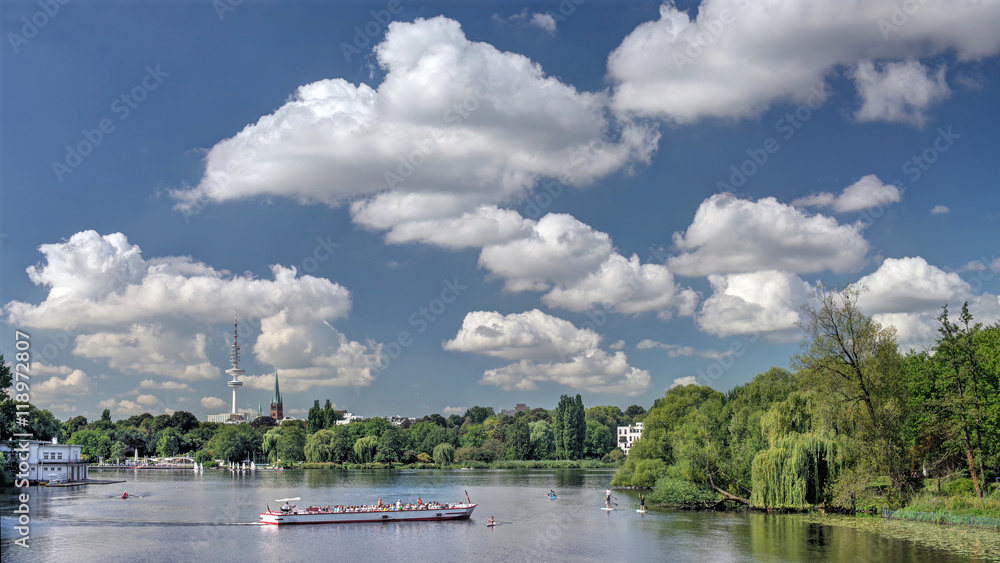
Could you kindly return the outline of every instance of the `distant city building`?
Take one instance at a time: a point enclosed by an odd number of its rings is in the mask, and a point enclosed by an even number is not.
[[[416,422],[417,418],[398,416],[400,415],[395,415],[386,418],[393,425],[398,427],[407,426]]]
[[[341,425],[348,424],[354,421],[360,420],[364,420],[365,417],[353,414],[353,413],[342,411],[343,417],[341,420],[336,421],[336,424]]]
[[[207,422],[230,424],[239,424],[247,421],[246,415],[242,413],[222,413],[224,414],[208,415],[207,418]]]
[[[517,403],[514,409],[503,409],[501,412],[502,415],[515,415],[519,412],[526,412],[532,410],[525,404],[521,403]]]
[[[283,404],[279,388],[278,377],[278,373],[275,368],[275,378],[273,395],[271,401],[270,407],[271,417],[278,421],[283,420]]]
[[[25,478],[30,482],[35,483],[42,481],[48,482],[56,480],[69,483],[88,480],[88,471],[89,461],[83,461],[81,457],[82,445],[58,444],[54,437],[51,442],[43,441],[11,441],[12,448],[5,444],[0,444],[0,451],[12,451],[16,452],[20,462],[27,462],[28,468],[26,474]],[[27,458],[22,457],[26,448]]]
[[[641,437],[643,426],[643,422],[638,422],[631,426],[618,426],[618,445],[623,451],[627,455],[634,441]]]

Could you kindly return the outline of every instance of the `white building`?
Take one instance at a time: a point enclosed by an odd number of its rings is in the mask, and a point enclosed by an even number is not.
[[[354,421],[363,420],[365,419],[365,417],[348,412],[344,412],[341,420],[336,421],[336,424],[341,425],[349,424]]]
[[[79,482],[88,480],[89,462],[81,460],[82,445],[58,444],[56,438],[50,442],[29,440],[12,442],[13,448],[0,444],[0,450],[6,451],[11,450],[19,466],[15,476],[16,480],[26,479],[30,482],[49,481],[57,480],[65,482]],[[23,471],[21,464],[27,462],[27,471]]]
[[[412,417],[404,417],[399,415],[395,415],[386,418],[392,424],[397,427],[401,427],[405,424],[409,425],[415,423],[417,419]]]
[[[618,445],[623,451],[627,455],[634,441],[641,437],[643,426],[643,422],[638,422],[631,426],[618,426]]]

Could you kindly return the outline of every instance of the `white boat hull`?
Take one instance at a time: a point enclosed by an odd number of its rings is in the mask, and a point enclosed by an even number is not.
[[[405,510],[381,510],[340,512],[319,510],[298,509],[287,512],[276,510],[260,513],[259,517],[260,523],[272,525],[317,524],[373,522],[418,521],[435,521],[469,519],[477,504],[456,504],[446,508],[437,508]]]

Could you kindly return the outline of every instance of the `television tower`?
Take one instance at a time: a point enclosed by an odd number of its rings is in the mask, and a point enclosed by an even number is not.
[[[237,415],[237,389],[244,384],[237,380],[237,376],[243,375],[245,371],[239,367],[239,348],[237,338],[237,321],[236,312],[234,309],[234,339],[232,347],[231,356],[232,367],[225,372],[232,376],[232,380],[228,381],[227,384],[232,390],[232,410],[231,414]]]

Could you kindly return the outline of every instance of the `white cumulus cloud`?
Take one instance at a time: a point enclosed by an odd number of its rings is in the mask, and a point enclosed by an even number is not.
[[[259,279],[249,275],[235,276],[186,257],[144,258],[138,245],[131,244],[121,232],[102,236],[93,231],[82,231],[62,242],[40,246],[45,262],[27,269],[32,282],[48,288],[48,295],[39,305],[11,300],[4,307],[8,322],[24,327],[76,332],[73,353],[78,356],[106,361],[110,367],[127,373],[191,381],[221,378],[221,370],[209,362],[207,347],[213,324],[231,319],[235,308],[239,310],[241,320],[262,327],[252,347],[262,363],[302,370],[305,384],[358,386],[370,384],[380,350],[379,344],[351,342],[328,323],[346,316],[351,307],[350,291],[327,279],[298,274],[294,267],[271,266],[273,279]]]
[[[390,23],[383,42],[374,51],[385,77],[377,89],[335,78],[302,85],[285,105],[211,148],[205,157],[205,172],[198,185],[171,191],[181,210],[194,212],[206,203],[262,196],[282,196],[301,201],[338,205],[352,201],[356,222],[381,229],[398,221],[442,218],[442,208],[455,217],[479,207],[524,196],[542,177],[558,178],[569,185],[584,186],[635,161],[647,162],[660,136],[654,126],[611,121],[606,112],[607,94],[582,92],[545,74],[539,65],[526,57],[467,39],[458,22],[444,17]],[[596,142],[603,148],[592,158],[581,158]],[[408,207],[404,215],[393,217],[390,210]]]
[[[776,102],[804,103],[822,89],[826,79],[843,67],[856,68],[861,61],[899,61],[954,52],[960,61],[995,55],[1000,49],[1000,10],[990,1],[922,2],[901,26],[893,14],[901,9],[895,0],[844,2],[836,0],[704,0],[697,8],[696,18],[670,1],[661,5],[658,19],[641,24],[627,36],[608,58],[608,74],[614,84],[614,107],[623,114],[649,116],[685,124],[705,118],[737,119],[756,116]],[[884,93],[867,96],[874,102],[879,96],[888,103],[882,109],[909,102],[909,120],[923,98],[906,99],[897,88],[881,80]],[[917,85],[925,89],[930,101],[942,96],[938,81],[925,75]]]
[[[649,372],[629,365],[626,355],[620,351],[611,354],[599,349],[594,349],[578,355],[565,362],[554,362],[542,363],[525,360],[500,368],[487,370],[479,383],[486,385],[496,385],[505,390],[529,391],[537,389],[540,382],[550,382],[593,393],[615,393],[630,396],[640,394],[648,389],[650,382]]]
[[[950,90],[945,80],[945,66],[933,71],[916,60],[886,63],[878,67],[870,60],[862,60],[855,67],[852,76],[863,103],[854,116],[860,122],[883,121],[906,123],[921,127],[927,122],[925,112],[930,106],[947,98],[950,94]]]
[[[704,301],[695,317],[696,324],[702,331],[722,337],[743,334],[758,334],[769,341],[786,342],[802,337],[796,324],[801,320],[800,307],[812,294],[814,288],[793,273],[776,271],[760,271],[739,274],[721,275],[712,275],[708,277],[713,289],[713,295]]]
[[[730,193],[720,193],[710,197],[699,206],[692,223],[685,232],[673,234],[674,244],[682,253],[669,259],[668,264],[672,271],[684,276],[699,276],[720,273],[743,273],[764,270],[779,270],[796,273],[808,273],[830,270],[837,273],[856,271],[863,266],[869,246],[861,234],[859,225],[842,225],[832,218],[818,214],[812,215],[770,197],[754,201],[741,199]]]
[[[845,188],[842,193],[838,195],[827,192],[823,192],[794,200],[791,205],[806,207],[828,207],[839,213],[858,211],[883,206],[901,201],[901,191],[895,186],[883,183],[876,175],[866,175],[853,184]]]
[[[601,336],[589,329],[579,329],[570,322],[535,310],[505,315],[491,311],[474,311],[467,313],[462,325],[455,337],[442,345],[446,350],[476,353],[507,359],[525,359],[540,360],[564,358],[598,347]]]
[[[589,329],[579,329],[570,322],[535,310],[504,316],[496,312],[476,311],[468,313],[456,337],[443,345],[446,350],[470,352],[506,359],[521,359],[517,363],[486,371],[481,380],[482,384],[499,386],[506,390],[535,390],[539,382],[551,382],[591,392],[637,394],[649,387],[649,372],[630,366],[624,353],[620,351],[610,354],[598,347],[601,337]]]
[[[200,399],[200,404],[203,408],[211,410],[215,410],[223,408],[227,406],[227,403],[221,399],[216,397],[204,397]]]

